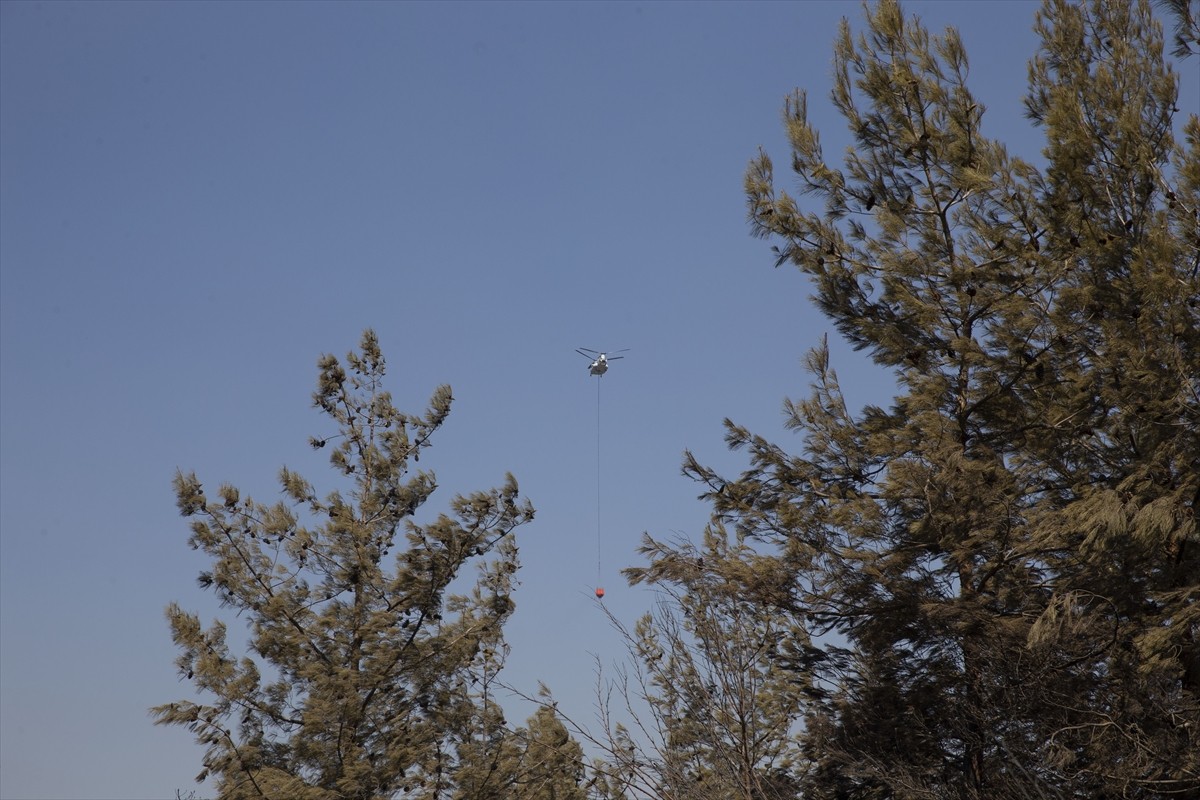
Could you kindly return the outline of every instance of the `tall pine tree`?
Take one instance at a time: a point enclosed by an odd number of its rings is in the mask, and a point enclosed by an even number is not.
[[[260,504],[226,484],[210,495],[194,474],[176,474],[175,487],[179,511],[191,521],[190,545],[212,558],[212,567],[198,579],[247,626],[247,653],[234,655],[222,620],[205,627],[197,616],[173,604],[166,610],[182,676],[194,684],[203,702],[182,700],[153,708],[157,723],[186,726],[206,748],[200,780],[213,775],[222,800],[374,800],[393,797],[520,796],[497,782],[515,777],[480,771],[479,749],[512,737],[494,700],[494,685],[506,652],[501,629],[515,607],[511,598],[518,561],[512,530],[534,517],[511,475],[501,488],[453,498],[451,511],[424,525],[412,519],[437,487],[434,475],[415,464],[449,414],[450,387],[439,387],[424,415],[401,413],[382,386],[386,366],[375,334],[368,330],[344,364],[332,355],[322,357],[315,403],[334,428],[310,440],[315,448],[328,448],[336,477],[331,491],[321,494],[304,478],[284,467],[279,475],[285,501]],[[473,585],[464,571],[477,564]]]
[[[845,23],[836,41],[832,99],[854,138],[842,166],[826,161],[802,91],[788,98],[784,113],[799,194],[779,189],[767,154],[755,158],[745,179],[753,231],[775,242],[776,265],[793,264],[811,278],[817,304],[849,342],[895,376],[899,392],[889,408],[848,409],[824,344],[808,355],[814,393],[786,406],[787,424],[802,436],[798,455],[729,422],[728,443],[750,451],[747,471],[728,481],[689,456],[684,469],[707,486],[715,517],[793,576],[780,603],[813,638],[803,658],[777,661],[812,689],[802,746],[811,766],[801,777],[804,798],[1026,798],[1183,797],[1200,792],[1200,359],[1200,123],[1193,115],[1176,131],[1178,81],[1163,53],[1163,35],[1147,0],[1048,1],[1036,18],[1042,46],[1030,65],[1026,110],[1046,135],[1043,166],[1024,162],[984,134],[984,105],[968,88],[967,55],[954,29],[934,37],[890,0],[868,10],[866,33],[855,37]]]

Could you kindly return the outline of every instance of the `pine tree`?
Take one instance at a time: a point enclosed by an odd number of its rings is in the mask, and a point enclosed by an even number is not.
[[[493,726],[491,735],[459,746],[460,765],[456,773],[456,798],[470,800],[586,800],[586,791],[582,786],[585,770],[582,748],[571,736],[550,705],[543,705],[528,719],[526,727],[509,731],[501,725]]]
[[[663,737],[654,761],[658,796],[690,800],[781,800],[795,796],[794,778],[801,760],[794,738],[802,711],[804,687],[796,676],[776,667],[777,661],[800,657],[808,643],[805,631],[780,610],[791,576],[770,559],[762,559],[745,543],[734,540],[723,526],[715,525],[706,530],[701,548],[685,541],[666,543],[647,535],[640,550],[651,566],[624,570],[631,584],[653,584],[663,596],[657,610],[640,619],[629,641],[644,679],[644,698]]]
[[[633,662],[630,669],[619,669],[616,680],[599,679],[597,703],[601,732],[597,735],[573,720],[566,720],[602,754],[592,768],[593,796],[605,800],[780,800],[796,797],[796,778],[802,761],[794,738],[807,686],[794,675],[776,668],[774,660],[803,658],[808,636],[778,605],[787,598],[790,575],[769,559],[758,559],[751,547],[735,539],[721,526],[715,525],[706,530],[702,547],[686,541],[663,542],[646,535],[640,552],[649,558],[650,566],[624,570],[631,584],[648,583],[660,592],[660,603],[629,630],[607,611],[610,622],[624,638]]]
[[[200,781],[212,774],[222,799],[330,800],[452,797],[456,790],[461,750],[486,737],[503,738],[503,719],[487,694],[505,660],[502,627],[515,608],[511,597],[518,560],[511,532],[534,516],[510,474],[502,487],[452,499],[452,513],[418,525],[412,517],[437,488],[434,474],[414,467],[451,410],[450,387],[440,386],[423,416],[400,413],[383,387],[385,364],[375,334],[369,329],[344,364],[329,354],[321,358],[315,404],[336,429],[310,440],[314,448],[329,448],[336,486],[321,497],[306,479],[284,467],[279,475],[285,500],[271,505],[258,503],[226,484],[210,497],[195,474],[176,474],[175,487],[180,513],[191,521],[190,544],[212,558],[212,568],[198,579],[247,626],[246,655],[234,655],[221,619],[204,628],[199,618],[173,603],[166,609],[181,675],[193,683],[205,702],[178,701],[153,708],[156,723],[186,726],[206,748]],[[472,586],[463,571],[474,563],[479,570]]]
[[[1045,166],[1026,163],[983,134],[984,106],[968,89],[966,52],[954,29],[934,37],[890,0],[868,10],[866,34],[855,37],[845,22],[835,44],[833,100],[855,142],[840,168],[826,161],[802,91],[788,98],[784,113],[800,197],[777,188],[770,157],[761,152],[746,175],[753,232],[776,242],[777,265],[793,264],[811,278],[817,304],[849,342],[895,376],[899,392],[889,408],[848,409],[823,343],[807,356],[813,395],[786,405],[787,425],[803,437],[798,455],[727,420],[729,444],[749,451],[749,468],[728,481],[689,456],[684,470],[706,484],[715,517],[792,577],[784,606],[812,637],[803,659],[777,661],[812,690],[801,746],[812,765],[801,783],[804,798],[1077,798],[1185,796],[1200,791],[1200,313],[1200,120],[1187,118],[1175,143],[1177,84],[1148,1],[1098,0],[1079,5],[1049,0],[1036,18],[1042,46],[1030,65],[1027,113],[1046,134]]]
[[[526,745],[522,755],[520,771],[513,783],[515,789],[506,796],[517,800],[584,800],[586,793],[581,787],[585,774],[582,748],[571,736],[551,707],[543,706],[528,720],[524,740]]]

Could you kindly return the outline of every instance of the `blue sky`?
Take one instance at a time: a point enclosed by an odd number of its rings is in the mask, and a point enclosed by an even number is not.
[[[506,680],[531,692],[544,680],[570,715],[591,720],[596,659],[608,669],[626,656],[594,601],[597,537],[597,386],[575,348],[632,349],[603,379],[600,412],[601,547],[608,608],[628,623],[653,604],[653,594],[624,587],[615,571],[635,562],[639,535],[698,536],[708,513],[679,469],[684,448],[731,472],[743,463],[721,444],[724,416],[783,441],[781,400],[807,391],[799,359],[827,333],[852,403],[887,402],[890,378],[839,343],[795,269],[774,270],[768,244],[749,237],[741,184],[746,164],[760,145],[787,164],[780,114],[785,94],[803,86],[831,157],[846,145],[844,127],[828,106],[832,38],[842,15],[861,22],[858,3],[32,3],[0,2],[0,798],[167,798],[191,787],[202,753],[185,730],[151,726],[146,707],[189,696],[177,675],[162,608],[173,599],[209,618],[218,611],[193,580],[205,563],[188,548],[169,484],[175,469],[195,470],[209,486],[228,480],[261,500],[274,500],[279,466],[295,467],[320,487],[328,472],[306,438],[329,430],[310,404],[319,353],[345,354],[369,325],[379,332],[398,404],[416,412],[440,382],[452,384],[457,403],[427,458],[442,486],[427,508],[443,510],[452,493],[494,486],[511,470],[539,513],[519,534],[523,565]],[[1040,140],[1020,113],[1027,57],[1034,51],[1033,2],[908,2],[935,31],[954,24],[964,35],[989,134],[1036,159]],[[1184,111],[1196,111],[1196,76],[1187,70]],[[533,710],[513,702],[514,723]]]

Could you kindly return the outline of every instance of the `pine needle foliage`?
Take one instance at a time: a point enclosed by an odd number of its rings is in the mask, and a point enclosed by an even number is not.
[[[1172,40],[1173,47],[1172,54],[1178,57],[1186,57],[1200,52],[1200,0],[1157,0],[1156,5],[1171,19],[1173,31]]]
[[[807,355],[813,393],[785,404],[786,424],[801,437],[797,455],[727,420],[727,443],[748,453],[749,467],[727,480],[688,455],[684,471],[705,484],[715,523],[728,526],[791,580],[781,604],[812,639],[804,658],[777,662],[812,690],[801,744],[807,763],[797,797],[820,798],[1054,799],[1200,796],[1200,258],[1200,120],[1178,118],[1177,81],[1149,0],[1046,1],[1035,21],[1042,43],[1029,64],[1026,114],[1047,137],[1041,166],[1018,159],[984,132],[985,105],[969,89],[967,52],[953,28],[934,36],[892,0],[868,7],[865,32],[855,36],[846,22],[836,38],[832,98],[854,140],[840,165],[826,159],[802,90],[789,97],[783,110],[798,193],[780,188],[766,152],[752,161],[745,181],[753,233],[773,242],[777,265],[792,264],[810,277],[817,305],[844,338],[893,375],[899,390],[889,408],[848,409],[824,342]],[[678,554],[652,554],[652,569],[665,569]]]
[[[188,727],[206,749],[198,782],[212,775],[222,800],[360,800],[504,796],[477,774],[481,751],[495,751],[511,735],[492,694],[506,651],[501,628],[515,608],[511,597],[519,561],[512,531],[534,517],[511,474],[500,488],[453,498],[450,512],[422,525],[412,518],[438,487],[433,473],[415,466],[451,410],[451,389],[439,386],[425,414],[403,414],[383,387],[385,364],[376,335],[369,329],[344,362],[331,355],[321,357],[314,403],[333,428],[310,442],[316,449],[328,448],[337,488],[322,495],[307,480],[285,467],[279,475],[284,500],[271,505],[259,503],[227,484],[210,494],[194,474],[177,473],[174,483],[179,510],[190,522],[190,545],[213,559],[199,580],[246,628],[246,654],[235,655],[221,619],[208,626],[173,602],[166,610],[181,677],[192,682],[203,702],[182,700],[152,708],[156,723]],[[463,796],[458,785],[465,780],[477,788]],[[471,564],[477,569],[473,583],[463,573]]]
[[[776,668],[776,660],[804,659],[808,632],[778,605],[788,597],[791,575],[770,559],[756,559],[754,550],[720,525],[709,526],[699,547],[682,538],[665,542],[645,535],[640,551],[652,564],[623,571],[631,584],[653,584],[660,598],[655,610],[642,616],[630,630],[606,608],[602,609],[624,642],[631,658],[629,666],[618,668],[614,679],[606,679],[597,662],[596,731],[559,711],[548,688],[540,692],[541,711],[564,723],[599,754],[591,763],[587,797],[597,800],[789,800],[796,797],[798,767],[804,760],[794,735],[801,720],[805,693],[811,689],[790,672]]]
[[[572,737],[551,706],[543,704],[528,720],[525,728],[488,740],[473,743],[470,750],[462,753],[464,766],[458,773],[455,797],[465,800],[584,800],[587,795],[582,786],[585,770],[582,747]]]
[[[701,547],[686,541],[664,542],[647,535],[640,550],[652,566],[624,570],[631,584],[648,583],[659,589],[661,601],[656,611],[643,616],[626,639],[639,665],[644,700],[650,707],[659,744],[656,754],[642,759],[653,766],[653,796],[673,800],[786,800],[795,796],[794,773],[802,758],[794,736],[803,712],[805,687],[792,673],[777,668],[778,661],[802,658],[808,643],[806,631],[788,615],[779,613],[779,601],[787,595],[791,576],[770,559],[759,559],[753,549],[718,524],[706,530]]]

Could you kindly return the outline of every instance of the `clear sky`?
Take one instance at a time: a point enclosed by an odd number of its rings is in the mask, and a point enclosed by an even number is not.
[[[369,325],[379,332],[398,405],[416,412],[440,382],[452,384],[457,403],[427,459],[443,486],[426,508],[441,511],[452,493],[494,486],[511,470],[540,513],[519,535],[523,559],[507,681],[531,692],[544,680],[573,717],[592,719],[596,660],[610,670],[626,656],[595,603],[598,460],[605,603],[628,624],[654,603],[653,594],[624,587],[616,570],[636,562],[639,535],[698,536],[708,514],[679,468],[684,448],[731,472],[743,463],[721,444],[724,416],[783,441],[781,400],[807,392],[800,357],[827,332],[852,403],[887,402],[890,378],[839,343],[795,269],[774,270],[768,244],[748,236],[741,176],[759,145],[787,165],[780,111],[790,89],[806,87],[830,156],[846,146],[844,127],[828,106],[832,39],[842,15],[861,22],[858,3],[34,3],[0,2],[0,798],[168,798],[191,787],[202,753],[185,729],[152,727],[146,707],[190,695],[177,676],[162,608],[173,599],[211,619],[218,609],[193,581],[205,562],[189,549],[169,484],[176,468],[195,469],[209,487],[228,480],[263,501],[275,499],[277,468],[287,463],[321,487],[328,472],[306,438],[329,430],[310,404],[319,353],[345,354]],[[935,31],[954,24],[964,34],[989,133],[1034,159],[1041,143],[1021,113],[1034,2],[909,2]],[[632,349],[603,379],[597,459],[597,385],[575,348]],[[1184,110],[1197,110],[1194,64],[1185,64]],[[514,701],[513,723],[533,711]]]

